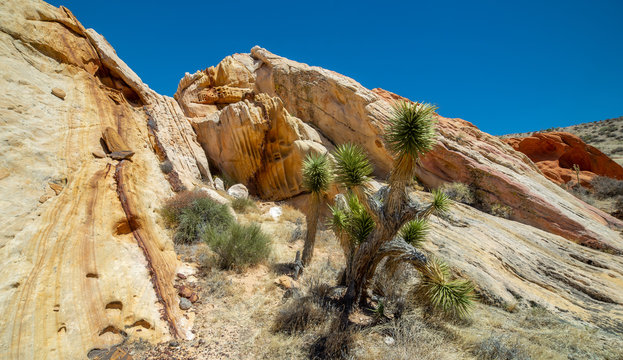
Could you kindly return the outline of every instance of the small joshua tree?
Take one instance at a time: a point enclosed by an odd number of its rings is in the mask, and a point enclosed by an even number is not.
[[[320,208],[324,201],[325,196],[331,182],[332,176],[329,165],[328,154],[323,154],[309,153],[303,162],[302,174],[303,180],[303,185],[311,194],[307,218],[307,233],[303,249],[302,262],[304,266],[310,263],[313,256],[317,226],[320,213]]]
[[[336,180],[345,190],[345,194],[337,196],[335,206],[331,207],[332,217],[329,223],[339,241],[345,255],[347,263],[340,283],[348,288],[344,297],[345,314],[349,313],[355,304],[365,304],[367,288],[380,262],[385,259],[387,268],[396,268],[399,263],[408,263],[421,273],[422,280],[415,290],[417,297],[432,307],[448,313],[463,316],[467,314],[472,300],[473,285],[468,281],[452,279],[447,265],[436,258],[431,261],[417,248],[424,240],[429,229],[427,221],[432,214],[443,214],[448,210],[449,200],[441,191],[434,191],[432,202],[426,206],[408,195],[408,187],[415,175],[415,167],[420,156],[432,149],[435,143],[436,131],[434,121],[436,107],[428,104],[405,102],[395,104],[393,117],[385,129],[385,143],[393,157],[393,166],[388,185],[375,191],[369,184],[372,169],[361,147],[352,144],[342,145],[333,153],[335,160],[334,170]]]

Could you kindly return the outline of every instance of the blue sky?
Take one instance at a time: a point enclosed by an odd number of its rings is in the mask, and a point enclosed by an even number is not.
[[[529,131],[623,116],[623,1],[433,1],[417,2],[365,1],[305,2],[283,1],[116,1],[50,1],[54,5],[67,6],[86,27],[91,27],[106,37],[120,56],[150,87],[163,94],[173,95],[183,74],[214,65],[231,53],[249,52],[254,45],[259,45],[281,56],[333,70],[353,78],[368,88],[380,87],[412,99],[436,104],[442,116],[464,118],[485,131],[494,134]]]

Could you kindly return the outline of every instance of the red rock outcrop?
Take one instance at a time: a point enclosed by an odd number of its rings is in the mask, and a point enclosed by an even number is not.
[[[590,182],[597,175],[623,180],[623,167],[615,162],[606,155],[596,148],[585,143],[578,136],[564,132],[550,132],[548,133],[536,133],[528,137],[518,138],[508,138],[502,139],[516,150],[528,156],[539,168],[547,178],[560,185],[571,181],[577,183],[576,174],[573,168],[575,164],[580,168],[580,182],[582,186],[591,187]]]

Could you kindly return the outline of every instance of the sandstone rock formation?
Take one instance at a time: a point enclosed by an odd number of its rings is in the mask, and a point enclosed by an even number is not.
[[[89,351],[119,343],[127,336],[155,341],[175,337],[192,337],[188,322],[178,307],[178,296],[172,285],[179,264],[170,240],[158,223],[156,211],[162,200],[172,194],[171,187],[160,170],[158,162],[168,158],[180,183],[190,186],[210,177],[206,158],[175,100],[155,94],[120,60],[107,42],[93,30],[85,30],[68,9],[54,7],[39,1],[8,0],[0,2],[0,117],[3,121],[0,136],[0,203],[2,210],[0,221],[0,256],[4,259],[0,274],[0,355],[12,359],[84,359]],[[114,135],[123,150],[133,150],[132,162],[93,157],[92,153],[102,154],[102,132]]]
[[[623,249],[617,229],[623,227],[620,221],[580,201],[544,178],[538,168],[524,155],[492,136],[479,131],[475,126],[461,119],[449,119],[438,116],[439,143],[434,150],[422,160],[418,175],[425,185],[433,188],[450,181],[460,181],[478,188],[487,203],[507,206],[512,209],[511,219],[537,227],[590,247],[621,253]],[[365,148],[375,167],[375,176],[386,178],[391,165],[391,158],[382,141],[381,132],[392,111],[392,103],[401,97],[383,90],[370,91],[351,79],[331,71],[295,62],[275,55],[262,48],[254,47],[250,54],[237,54],[222,61],[217,67],[185,76],[180,83],[176,96],[183,109],[189,109],[198,102],[198,93],[210,86],[235,86],[247,89],[254,94],[263,94],[280,99],[288,113],[316,128],[325,147],[346,142],[358,143]],[[222,110],[203,111],[212,115],[201,116],[197,111],[185,113],[197,124],[217,123],[209,117],[221,116],[224,111],[237,120],[245,117],[232,110],[237,107],[248,107],[250,103],[237,102]],[[211,140],[196,124],[199,140],[208,154],[214,154],[217,150],[210,150]],[[235,179],[247,184],[250,178],[249,174],[237,174]],[[267,181],[254,179],[254,185],[258,187],[266,186]],[[238,155],[243,160],[257,158],[245,156],[247,149]],[[287,192],[291,196],[302,190],[293,188]],[[254,170],[264,165],[250,165],[250,161],[245,163]],[[217,162],[217,166],[226,167],[228,162]],[[229,156],[235,158],[235,152],[228,151]]]
[[[572,134],[564,132],[551,132],[549,133],[536,133],[530,136],[522,138],[508,138],[503,140],[516,150],[526,154],[539,168],[547,178],[560,185],[572,181],[577,183],[576,174],[572,166],[577,165],[580,170],[580,182],[582,186],[591,187],[590,181],[597,175],[623,180],[623,167],[596,148],[585,143],[578,137]]]

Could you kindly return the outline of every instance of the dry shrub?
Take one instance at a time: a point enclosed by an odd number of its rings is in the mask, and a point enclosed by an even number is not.
[[[310,349],[310,359],[341,359],[348,358],[353,341],[353,334],[350,328],[343,326],[343,321],[339,316],[334,318],[327,332],[316,340],[312,345]]]
[[[275,332],[282,332],[290,335],[299,332],[303,332],[311,327],[318,326],[326,320],[327,314],[317,303],[313,301],[311,297],[304,297],[289,302],[289,303],[284,309],[280,310],[274,321],[272,329]]]
[[[618,180],[607,177],[602,176],[598,176],[592,179],[591,184],[593,187],[595,194],[598,198],[607,198],[614,197],[618,195],[623,195],[623,180]]]
[[[286,221],[294,223],[302,223],[304,219],[304,216],[300,211],[289,205],[283,205],[281,206],[282,210],[282,214],[279,219],[281,221]]]
[[[160,164],[160,168],[161,170],[164,174],[168,174],[172,172],[173,168],[173,167],[172,163],[168,160],[166,160]]]
[[[168,227],[175,226],[179,223],[179,217],[183,209],[188,207],[196,200],[206,198],[207,194],[200,191],[182,191],[165,201],[165,205],[161,208],[160,213]]]
[[[503,205],[499,203],[494,203],[490,208],[489,212],[490,214],[495,216],[500,217],[507,219],[512,215],[512,210],[509,206]]]
[[[469,205],[473,205],[475,202],[475,197],[472,191],[469,186],[463,183],[456,182],[444,184],[441,188],[442,192],[446,194],[449,198],[455,201],[463,203]]]
[[[492,336],[480,342],[474,346],[472,353],[480,360],[525,360],[532,358],[526,354],[526,352],[516,339],[513,343],[513,341],[497,336]]]
[[[249,198],[235,198],[231,201],[231,205],[234,210],[238,213],[246,213],[250,211],[257,210],[257,207],[256,202]]]

